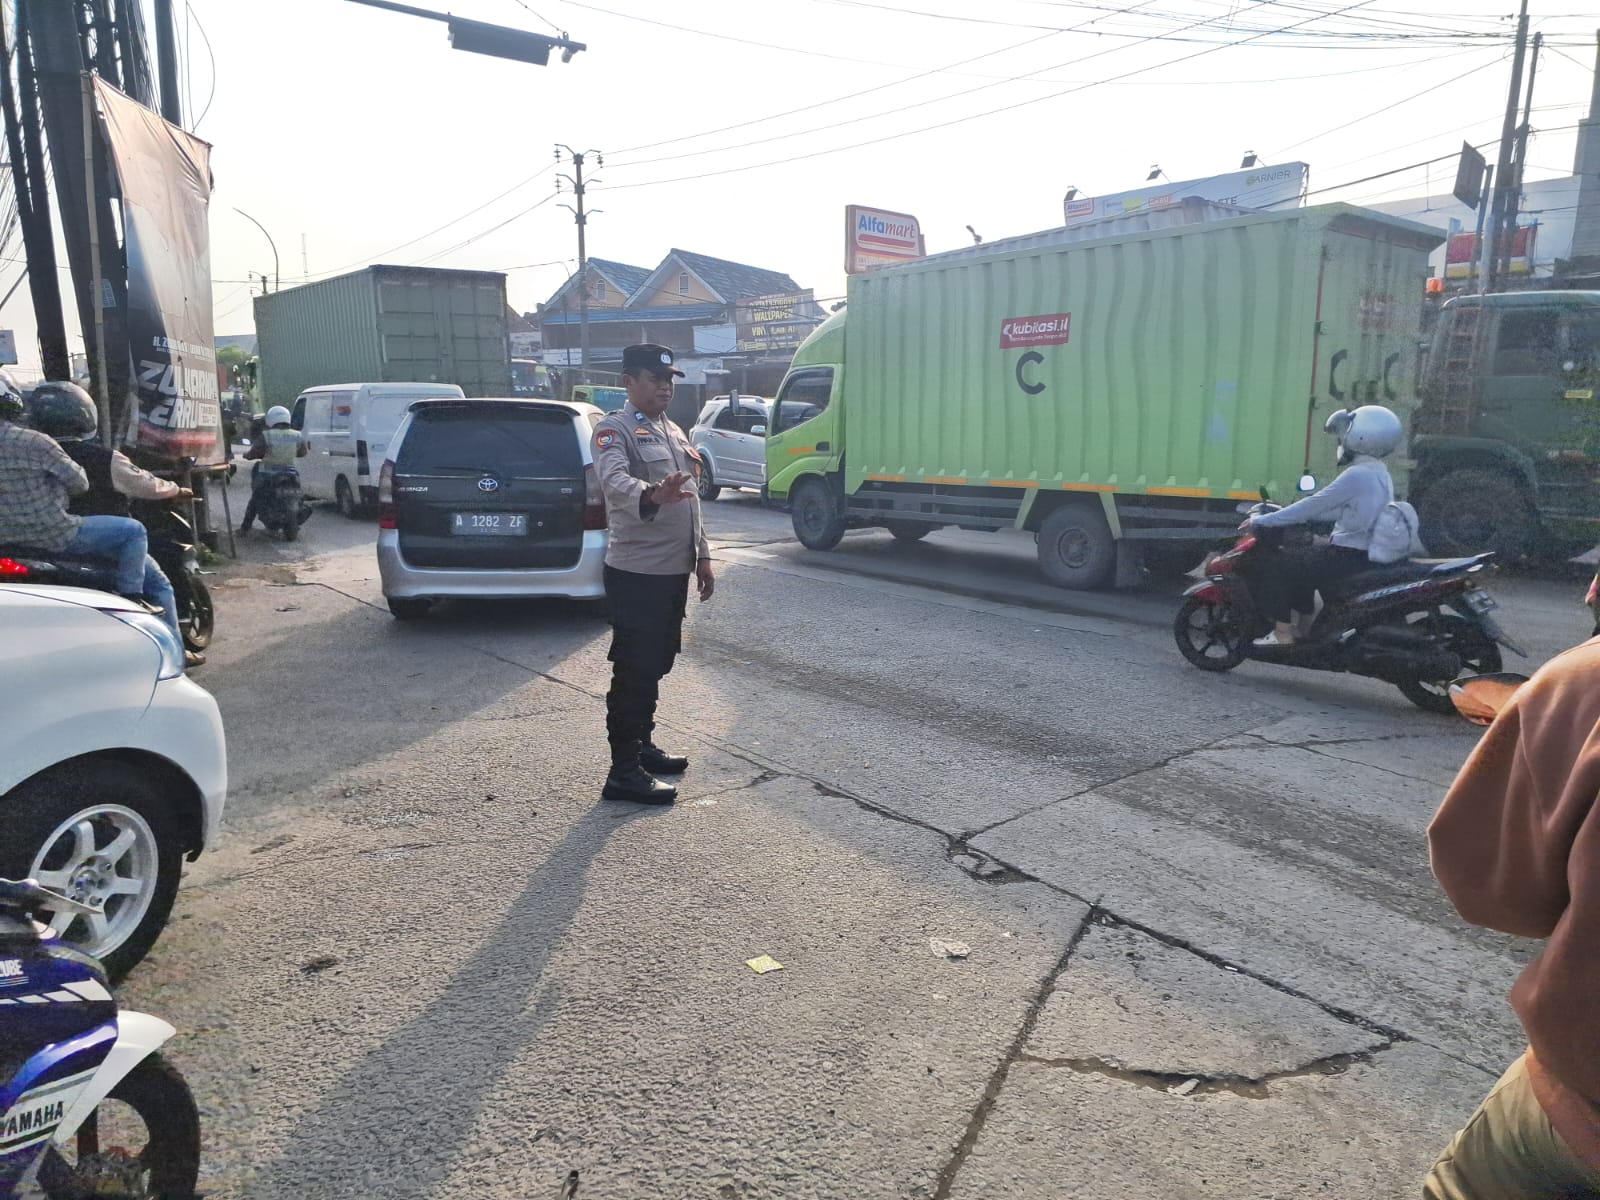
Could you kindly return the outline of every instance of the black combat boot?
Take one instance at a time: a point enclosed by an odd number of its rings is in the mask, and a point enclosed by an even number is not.
[[[657,805],[673,804],[677,797],[677,789],[656,779],[641,767],[641,744],[636,742],[612,746],[612,766],[602,791],[602,800]]]
[[[642,745],[639,757],[639,764],[648,772],[655,775],[666,774],[682,774],[688,769],[689,760],[686,756],[674,754],[664,751],[654,745],[653,741],[647,740]]]

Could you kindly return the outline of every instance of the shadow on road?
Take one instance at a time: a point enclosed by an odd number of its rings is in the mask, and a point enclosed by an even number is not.
[[[561,1002],[555,986],[539,991],[545,968],[567,934],[583,900],[589,870],[615,831],[650,813],[591,809],[568,830],[535,870],[501,922],[436,997],[328,1089],[316,1108],[302,1114],[280,1143],[286,1151],[259,1174],[249,1192],[257,1197],[346,1196],[421,1197],[435,1195],[469,1140],[485,1104],[508,1064],[540,1034]],[[428,928],[427,914],[418,914],[421,928]]]

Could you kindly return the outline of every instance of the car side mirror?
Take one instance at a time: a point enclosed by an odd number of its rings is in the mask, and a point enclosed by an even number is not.
[[[1317,481],[1313,474],[1307,473],[1302,476],[1298,482],[1297,489],[1299,493],[1308,495],[1317,491]]]
[[[754,436],[765,437],[767,433],[767,426],[763,424],[757,424],[750,427],[750,433]]]

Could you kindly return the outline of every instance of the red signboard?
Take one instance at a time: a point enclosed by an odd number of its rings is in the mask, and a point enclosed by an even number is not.
[[[1000,336],[1000,348],[1004,350],[1025,347],[1068,344],[1070,325],[1070,312],[1044,315],[1008,318],[1002,324]]]

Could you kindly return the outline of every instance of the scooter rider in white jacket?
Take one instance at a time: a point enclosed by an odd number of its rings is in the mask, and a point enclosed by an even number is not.
[[[1384,406],[1370,405],[1333,413],[1323,429],[1339,439],[1338,464],[1344,469],[1326,488],[1277,511],[1251,517],[1248,523],[1254,529],[1279,528],[1332,519],[1335,527],[1327,541],[1305,548],[1284,550],[1274,557],[1271,568],[1252,583],[1252,592],[1263,613],[1275,622],[1275,630],[1255,643],[1264,647],[1291,645],[1297,639],[1292,613],[1311,614],[1317,591],[1325,592],[1340,580],[1370,567],[1368,553],[1374,526],[1385,507],[1394,500],[1393,483],[1384,459],[1403,442],[1403,426],[1394,412]]]

